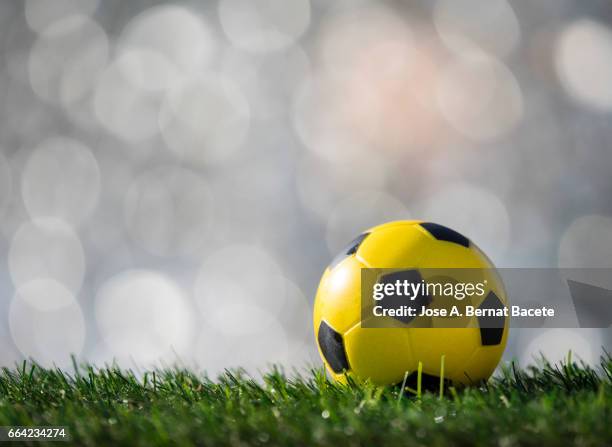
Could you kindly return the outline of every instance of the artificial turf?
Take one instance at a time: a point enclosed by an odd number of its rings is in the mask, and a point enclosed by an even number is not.
[[[539,367],[521,371],[510,363],[484,386],[459,389],[447,388],[443,394],[424,392],[420,397],[396,387],[383,388],[349,381],[347,386],[330,382],[320,369],[303,375],[286,375],[275,369],[257,381],[235,370],[213,380],[182,370],[155,371],[139,376],[117,368],[78,367],[78,373],[47,369],[26,363],[14,369],[3,368],[0,374],[0,426],[63,425],[68,427],[73,443],[79,445],[292,445],[344,445],[503,446],[599,446],[612,445],[612,358],[607,354],[602,357],[600,367],[595,369],[571,360],[553,366],[543,361]],[[38,440],[29,445],[42,445]]]

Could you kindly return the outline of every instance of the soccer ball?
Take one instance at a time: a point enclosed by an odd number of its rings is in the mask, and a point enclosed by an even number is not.
[[[507,305],[506,294],[501,280],[492,263],[476,245],[460,233],[439,224],[416,221],[397,221],[384,224],[367,230],[350,243],[327,267],[320,282],[314,305],[314,329],[320,355],[333,379],[344,382],[348,375],[380,385],[400,384],[404,381],[411,386],[416,382],[420,363],[422,368],[421,379],[424,386],[439,384],[442,368],[444,380],[455,385],[480,383],[491,375],[503,354],[508,334],[508,318],[502,316],[495,326],[480,327],[478,318],[474,317],[471,324],[459,327],[393,327],[373,328],[363,327],[361,319],[361,268],[392,269],[468,269],[483,269],[487,276],[485,293],[472,304],[477,308],[486,307],[499,308]]]

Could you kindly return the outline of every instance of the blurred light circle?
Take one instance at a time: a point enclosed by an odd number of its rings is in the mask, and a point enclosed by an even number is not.
[[[281,0],[260,0],[255,2],[248,0],[221,0],[219,4],[219,17],[223,30],[232,44],[244,50],[254,52],[260,52],[280,50],[292,44],[303,34],[310,24],[311,13],[309,0],[300,0],[289,2]]]
[[[409,219],[410,215],[403,203],[391,195],[381,190],[365,190],[353,194],[337,203],[327,222],[326,235],[327,243],[330,253],[335,255],[349,242],[366,229],[389,221]]]
[[[170,63],[163,54],[149,49],[133,48],[129,47],[121,50],[121,63],[118,65],[121,73],[129,83],[143,90],[152,92],[164,90],[170,87],[180,79],[181,75],[176,66]]]
[[[134,63],[132,59],[134,53],[126,52],[121,55],[108,66],[98,79],[93,99],[95,114],[99,121],[109,132],[122,139],[129,142],[143,141],[152,137],[158,133],[158,117],[161,100],[159,96],[137,84],[132,83],[128,76]]]
[[[123,221],[126,195],[137,176],[136,171],[138,167],[137,163],[129,159],[129,155],[140,156],[139,147],[129,147],[134,150],[126,153],[124,147],[115,148],[116,142],[112,139],[104,144],[98,144],[96,154],[103,184],[97,208],[80,230],[84,238],[91,244],[90,249],[94,250],[100,254],[107,254],[114,255],[118,251],[131,250],[125,225],[122,225]],[[145,152],[145,157],[149,156],[149,152]]]
[[[22,193],[25,206],[32,218],[41,217],[56,217],[72,224],[77,224],[89,216],[97,204],[100,192],[100,173],[97,161],[90,149],[78,141],[66,138],[57,137],[45,140],[34,151],[29,158],[22,175]]]
[[[261,122],[266,121],[272,123],[277,119],[285,119],[287,115],[287,109],[290,105],[290,100],[301,83],[311,75],[311,64],[308,56],[301,47],[294,45],[284,50],[272,53],[259,54],[247,53],[233,47],[228,48],[223,54],[223,58],[221,62],[221,72],[224,77],[236,83],[247,98],[251,108],[251,115]]]
[[[296,96],[294,123],[298,134],[305,145],[328,159],[337,161],[358,150],[359,146],[369,146],[381,151],[394,151],[405,153],[413,148],[430,147],[443,136],[446,126],[434,104],[436,82],[440,69],[440,49],[424,28],[416,35],[405,19],[390,8],[376,4],[370,4],[332,15],[330,19],[323,22],[319,47],[321,62],[318,75],[309,83],[305,83]]]
[[[612,217],[597,215],[587,215],[575,219],[566,230],[560,240],[558,255],[558,264],[560,268],[612,268]]]
[[[602,110],[612,110],[612,85],[610,81],[612,77],[612,30],[602,23],[587,19],[580,19],[567,26],[559,36],[556,47],[555,56],[556,70],[563,85],[570,96],[588,106]]]
[[[127,77],[133,82],[145,88],[156,90],[167,88],[184,76],[197,73],[209,62],[216,49],[216,41],[210,28],[198,15],[186,8],[174,5],[160,5],[145,10],[129,22],[119,39],[120,50],[131,53],[130,64],[125,66]]]
[[[282,95],[287,98],[291,97],[304,80],[309,79],[311,74],[311,62],[306,52],[299,46],[296,45],[283,51],[259,57],[256,64],[255,73],[259,85],[263,85],[268,87],[276,93]]]
[[[382,6],[369,6],[339,14],[323,26],[321,45],[323,63],[322,78],[331,78],[335,84],[330,87],[333,92],[325,92],[325,87],[312,89],[314,93],[306,93],[316,98],[316,90],[323,90],[322,104],[315,104],[308,127],[302,125],[300,135],[306,139],[305,145],[322,148],[326,152],[333,153],[333,142],[328,149],[319,141],[309,142],[308,135],[316,135],[325,142],[326,123],[332,123],[336,133],[348,123],[347,130],[355,138],[363,137],[369,145],[381,151],[395,151],[404,154],[414,148],[430,147],[443,136],[446,126],[434,104],[435,85],[440,69],[441,52],[427,32],[420,31],[417,39],[405,20],[394,11]],[[344,119],[347,123],[337,122],[338,118]]]
[[[335,207],[338,200],[356,190],[371,189],[379,189],[383,187],[387,176],[387,164],[380,154],[372,151],[365,157],[351,159],[345,163],[329,163],[309,153],[305,155],[299,163],[296,178],[298,196],[303,206],[319,220],[326,223],[329,216]]]
[[[463,134],[475,140],[491,140],[501,136],[513,129],[523,115],[523,101],[520,88],[512,73],[499,61],[480,53],[471,53],[456,59],[443,73],[437,89],[437,102],[442,114],[453,127]]]
[[[295,343],[290,345],[289,352],[289,358],[285,364],[283,365],[286,371],[299,370],[297,371],[310,370],[314,364],[315,365],[320,364],[321,359],[314,336],[311,335],[310,339],[302,343]]]
[[[310,302],[305,296],[302,290],[296,284],[285,278],[284,285],[284,302],[277,316],[277,321],[283,326],[291,348],[297,348],[306,341],[309,341],[312,336],[312,323],[311,314],[312,310]]]
[[[43,278],[40,278],[29,281],[18,288],[17,293],[19,298],[32,308],[42,312],[54,311],[73,304],[75,298],[71,292],[64,286],[60,283],[52,279]]]
[[[84,46],[83,52],[72,54],[66,62],[59,87],[60,100],[65,107],[69,109],[78,103],[79,101],[84,102],[89,106],[90,95],[94,89],[96,80],[108,64],[109,45],[105,34],[100,33]]]
[[[60,102],[66,106],[70,106],[83,98],[92,90],[98,76],[104,69],[108,61],[109,43],[105,32],[97,23],[84,16],[70,16],[49,26],[39,35],[30,52],[28,68],[30,82],[33,90],[39,97],[52,102]]]
[[[51,1],[45,0],[25,0],[24,10],[27,23],[33,31],[42,32],[50,25],[67,17],[76,15],[87,16],[91,16],[96,10],[100,0],[55,0]]]
[[[207,236],[213,222],[213,196],[206,182],[199,176],[190,170],[174,167],[158,167],[139,176],[131,185],[125,194],[124,211],[126,224],[132,238],[152,254],[163,256],[189,254],[198,250]]]
[[[270,305],[262,295],[251,296],[246,288],[240,285],[232,284],[225,280],[209,279],[203,287],[204,291],[197,294],[197,298],[201,310],[206,305],[208,310],[202,311],[205,321],[221,333],[228,335],[242,335],[254,333],[270,325],[274,318],[273,312],[279,312],[275,309],[269,309]],[[280,299],[284,298],[281,291],[283,278],[279,277],[267,279],[272,283],[267,288],[273,293],[281,293],[274,299]]]
[[[233,369],[242,368],[252,375],[269,370],[272,365],[286,365],[290,355],[290,346],[283,326],[273,319],[264,329],[248,335],[229,335],[220,333],[209,327],[204,328],[199,335],[196,345],[196,361],[198,365],[210,377],[214,377],[224,372],[225,369]]]
[[[0,345],[0,367],[15,368],[15,366],[23,361],[23,356],[18,352],[16,347],[13,347],[13,343],[7,341],[1,344]],[[9,336],[7,333],[7,337]]]
[[[219,63],[220,67],[219,71],[222,77],[233,82],[245,91],[252,85],[257,85],[259,65],[263,59],[260,55],[256,55],[242,51],[230,45],[222,52]]]
[[[71,365],[71,355],[79,355],[83,349],[86,332],[85,321],[79,304],[71,293],[62,284],[50,279],[35,279],[20,286],[11,302],[9,314],[9,324],[12,337],[16,345],[24,357],[30,358],[46,367],[58,366],[58,367]]]
[[[13,186],[12,171],[10,165],[2,153],[0,151],[0,218],[3,217],[12,199]]]
[[[405,62],[404,58],[412,56],[414,48],[414,39],[412,31],[404,19],[393,10],[381,4],[367,4],[365,7],[349,8],[341,13],[331,15],[329,19],[323,21],[320,42],[320,50],[324,69],[329,72],[350,74],[354,67],[355,62],[368,56],[368,51],[374,48],[382,48],[389,43],[401,44],[404,50],[408,50],[402,54],[398,54],[396,58],[385,62],[391,66],[401,66]]]
[[[505,205],[500,198],[490,191],[476,186],[464,183],[455,183],[447,186],[437,192],[426,200],[421,210],[420,218],[447,226],[463,234],[472,240],[488,255],[495,261],[502,259],[510,241],[510,221],[508,212]]]
[[[295,95],[293,107],[293,123],[295,130],[301,141],[306,147],[328,161],[339,163],[344,163],[348,160],[365,156],[364,151],[368,144],[373,138],[378,129],[379,106],[377,97],[369,86],[362,84],[361,89],[353,83],[351,93],[347,89],[348,79],[324,76],[306,80],[300,87]],[[349,94],[359,90],[359,96]]]
[[[201,162],[222,162],[233,156],[247,137],[250,123],[250,110],[248,102],[236,85],[225,79],[214,76],[205,76],[180,85],[169,92],[160,111],[159,124],[163,138],[171,150],[190,161]]]
[[[490,53],[500,56],[505,56],[518,46],[520,39],[520,26],[516,16],[510,4],[504,0],[470,0],[466,2],[458,2],[450,0],[440,0],[435,4],[434,15],[434,23],[441,39],[448,48],[459,53],[477,46]]]
[[[2,76],[21,87],[26,86],[30,86],[28,71],[29,56],[32,45],[32,35],[28,28],[21,26],[15,26],[7,28],[11,31],[3,33],[3,45],[4,51],[3,55],[4,63],[4,73]],[[13,9],[15,5],[11,6],[9,2],[1,2],[0,11],[0,21],[8,19],[11,20],[11,13],[7,14],[3,11],[3,8]],[[0,91],[8,87],[8,82],[4,84],[4,88],[0,87]]]
[[[224,166],[222,175],[210,177],[216,196],[215,207],[215,225],[210,235],[221,245],[240,242],[257,241],[261,244],[291,243],[291,236],[298,227],[300,217],[292,193],[293,169],[288,169],[288,152],[293,152],[290,141],[287,145],[285,139],[278,141],[274,138],[273,147],[258,146],[259,155]]]
[[[172,280],[157,272],[142,270],[128,270],[110,279],[100,288],[95,299],[95,317],[99,331],[110,355],[123,363],[127,360],[131,359],[138,364],[148,364],[163,360],[178,360],[177,356],[185,355],[189,345],[194,322],[189,304],[180,288]]]
[[[210,255],[202,265],[194,286],[194,295],[200,311],[206,321],[219,332],[231,335],[242,335],[263,330],[279,313],[286,300],[287,283],[277,262],[266,252],[255,246],[232,245],[224,248]]]
[[[420,150],[425,147],[434,148],[439,139],[443,141],[448,130],[439,111],[435,106],[435,96],[438,77],[440,73],[440,56],[438,47],[426,44],[415,47],[403,41],[389,39],[373,43],[352,63],[353,77],[346,82],[347,96],[356,99],[356,106],[362,109],[364,114],[361,120],[372,123],[372,133],[367,135],[371,140],[370,145],[384,152],[393,152],[402,155],[415,149]],[[368,95],[363,94],[364,87],[369,89]]]
[[[85,270],[85,257],[81,243],[77,235],[72,228],[62,221],[56,219],[46,218],[27,222],[21,225],[15,233],[12,239],[8,255],[9,270],[15,287],[19,287],[32,280],[39,278],[53,279],[61,283],[71,292],[76,293],[80,290],[83,281]]]
[[[537,363],[543,357],[551,363],[563,362],[567,361],[570,350],[572,354],[573,361],[577,361],[581,360],[590,365],[594,365],[598,363],[598,351],[602,345],[601,335],[598,330],[572,329],[551,329],[536,335],[526,346],[520,356],[520,364],[525,365]],[[536,331],[528,331],[532,335]]]

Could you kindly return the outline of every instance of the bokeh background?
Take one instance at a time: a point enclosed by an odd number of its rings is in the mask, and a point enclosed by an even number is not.
[[[3,0],[0,9],[0,366],[31,357],[44,365],[71,366],[70,353],[99,365],[114,361],[130,369],[177,364],[215,374],[226,367],[243,366],[253,372],[273,362],[296,368],[319,363],[311,327],[311,306],[321,272],[338,249],[366,227],[396,218],[420,218],[446,224],[470,236],[501,267],[612,267],[612,3],[557,0],[512,3],[500,0],[386,2],[306,0],[236,0],[168,2],[75,0]],[[610,332],[566,330],[513,332],[506,356],[529,362],[541,350],[555,360],[571,349],[588,361],[595,361],[603,345],[610,344]]]

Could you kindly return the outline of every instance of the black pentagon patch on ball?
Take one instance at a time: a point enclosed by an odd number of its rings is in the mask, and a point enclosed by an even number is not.
[[[502,341],[505,322],[505,317],[501,316],[479,316],[478,319],[480,328],[481,342],[483,346],[487,346],[498,345]],[[479,309],[503,309],[504,305],[494,292],[491,291],[479,307]]]
[[[421,293],[413,299],[407,296],[401,295],[385,296],[378,304],[384,309],[401,309],[404,305],[415,309],[417,315],[421,313],[421,307],[426,307],[430,305],[432,301],[431,297],[425,293]],[[419,271],[415,269],[407,269],[386,274],[381,276],[377,282],[381,284],[394,284],[398,281],[403,284],[405,282],[418,284],[422,282],[422,277]],[[393,316],[392,318],[401,322],[407,324],[414,320],[416,316]]]
[[[455,243],[461,245],[465,247],[469,247],[470,243],[469,239],[456,231],[442,225],[430,222],[424,222],[419,224],[423,228],[435,238],[435,239]]]
[[[348,256],[355,254],[361,244],[370,233],[363,233],[356,238],[348,244],[346,248],[344,249],[334,258],[329,266],[330,271],[332,269]]]
[[[342,336],[332,328],[324,321],[321,321],[318,332],[317,338],[320,349],[325,359],[331,368],[336,373],[340,373],[345,370],[349,370],[349,366],[344,346],[344,342]]]

